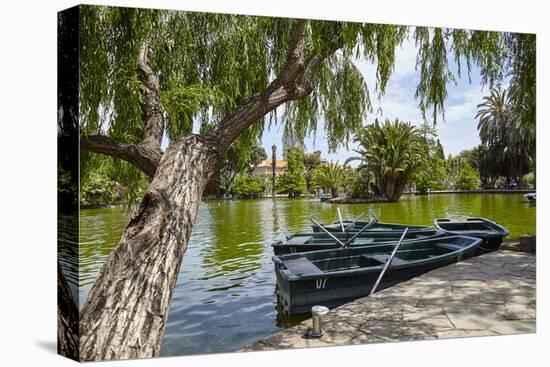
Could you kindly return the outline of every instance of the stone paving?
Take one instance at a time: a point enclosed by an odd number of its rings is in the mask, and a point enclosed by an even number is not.
[[[425,340],[460,337],[531,333],[536,332],[536,259],[534,255],[506,250],[500,250],[432,271],[421,276],[334,309],[323,320],[323,328],[326,332],[320,339],[309,339],[304,336],[311,326],[311,319],[245,347],[240,351],[269,350],[400,341]]]

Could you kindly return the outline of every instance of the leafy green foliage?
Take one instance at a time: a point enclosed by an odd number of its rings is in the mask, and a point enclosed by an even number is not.
[[[422,136],[421,140],[422,142],[421,146],[423,158],[421,166],[419,166],[412,178],[412,182],[415,186],[417,191],[424,194],[431,190],[442,190],[446,188],[445,183],[447,173],[445,169],[445,165],[443,149],[437,136],[436,130],[428,124],[424,122],[418,129],[418,133]]]
[[[306,181],[304,175],[303,152],[297,148],[293,147],[286,150],[287,161],[288,163],[286,172],[283,173],[276,178],[276,189],[277,193],[283,193],[288,194],[289,197],[297,197],[306,192]]]
[[[94,206],[101,205],[112,204],[118,201],[120,198],[119,192],[117,190],[117,183],[108,177],[107,175],[96,172],[92,172],[89,176],[87,181],[81,186],[80,198],[81,204]]]
[[[136,58],[139,48],[146,42],[152,47],[149,56],[152,69],[160,78],[160,99],[166,114],[166,134],[171,141],[190,133],[197,124],[201,133],[207,131],[247,98],[263,90],[280,71],[286,59],[293,19],[146,9],[93,6],[81,6],[80,33],[80,117],[82,135],[105,134],[118,141],[137,144],[143,136],[144,128],[140,104],[144,82],[138,70]],[[522,106],[522,129],[534,132],[536,43],[534,35],[437,28],[431,28],[310,20],[305,27],[305,62],[318,53],[327,56],[316,72],[311,97],[287,103],[279,112],[283,118],[278,118],[276,110],[270,113],[267,126],[282,122],[284,135],[299,145],[307,135],[315,133],[318,121],[323,120],[329,149],[333,150],[348,143],[355,132],[361,129],[367,113],[372,109],[369,90],[379,95],[384,93],[395,64],[395,49],[412,36],[418,48],[416,66],[420,76],[416,93],[423,116],[431,112],[434,124],[439,115],[444,116],[447,85],[461,75],[461,64],[466,64],[469,76],[472,65],[480,67],[483,84],[498,83],[507,73],[511,73],[511,94],[516,106]],[[376,64],[376,81],[365,81],[353,62],[358,59],[365,59]],[[264,116],[247,130],[242,139],[250,143],[258,139],[265,129]],[[130,188],[139,188],[141,177],[125,168],[126,177],[138,180]],[[459,68],[456,76],[448,64],[448,54],[452,54]]]
[[[309,153],[304,154],[304,161],[305,175],[307,191],[309,192],[312,187],[312,182],[313,174],[316,168],[318,168],[321,164],[321,154],[320,150],[315,152]]]
[[[234,185],[231,191],[241,197],[251,198],[249,197],[256,197],[262,194],[265,190],[265,185],[263,180],[259,177],[254,176],[249,174],[240,174],[236,176]]]
[[[356,198],[366,198],[370,197],[370,183],[374,180],[373,175],[369,170],[362,167],[360,167],[354,170],[353,170],[350,176],[348,187],[351,197]]]
[[[511,76],[509,92],[515,114],[517,115],[517,129],[526,130],[534,136],[534,132],[536,123],[536,36],[533,34],[507,34],[506,37],[509,45],[510,51],[513,56],[510,60]]]
[[[426,158],[426,148],[422,135],[412,124],[396,120],[392,122],[386,119],[382,124],[377,120],[372,124],[367,126],[357,134],[355,141],[361,146],[358,151],[364,163],[365,168],[371,172],[374,178],[372,186],[375,194],[383,196],[390,201],[397,201],[401,196],[406,184],[410,182],[416,170],[424,165]]]
[[[226,152],[224,163],[220,172],[221,180],[221,186],[225,193],[231,192],[234,181],[237,174],[251,175],[256,166],[267,158],[267,155],[264,148],[255,141],[251,145],[244,135],[244,138],[237,139]]]
[[[348,180],[348,174],[349,174],[343,166],[339,166],[337,161],[336,163],[330,162],[328,165],[321,167],[316,168],[313,173],[313,177],[312,181],[315,188],[329,189],[331,190],[332,197],[337,197],[340,189],[344,187]]]
[[[98,175],[102,177],[106,177],[111,181],[118,183],[125,188],[118,200],[127,205],[131,206],[138,202],[145,192],[148,185],[148,181],[145,175],[135,167],[127,162],[112,158],[108,156],[81,151],[80,180],[81,189],[86,186],[94,174]]]
[[[535,137],[535,125],[523,119],[527,118],[527,112],[522,112],[524,107],[518,108],[515,104],[517,100],[512,98],[510,92],[501,88],[491,89],[490,95],[484,97],[482,103],[478,105],[478,112],[475,117],[479,119],[478,129],[481,141],[487,148],[483,153],[491,159],[496,168],[490,167],[491,175],[482,174],[482,176],[505,176],[509,182],[513,177],[519,182],[522,176],[531,170],[529,166],[534,165],[536,152]]]
[[[457,187],[461,190],[474,190],[479,188],[479,175],[478,171],[466,163],[460,169],[457,182]]]

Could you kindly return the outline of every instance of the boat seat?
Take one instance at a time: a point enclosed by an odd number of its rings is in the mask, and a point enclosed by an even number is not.
[[[301,258],[283,260],[283,264],[287,270],[296,275],[311,274],[323,274],[323,272],[315,265],[306,258],[300,257]]]
[[[385,264],[389,258],[389,255],[380,254],[378,255],[364,255],[379,262]],[[397,257],[398,256],[394,256],[391,265],[400,265],[408,263],[408,261],[402,259]]]
[[[448,250],[456,251],[457,250],[462,249],[462,246],[457,245],[449,243],[438,243],[440,244],[435,244],[434,246]]]
[[[313,236],[295,236],[288,240],[287,241],[286,243],[290,245],[295,245],[304,244],[308,242],[312,237]]]

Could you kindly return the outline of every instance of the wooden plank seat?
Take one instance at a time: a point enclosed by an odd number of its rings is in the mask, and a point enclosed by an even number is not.
[[[385,264],[389,258],[389,255],[381,254],[377,254],[379,255],[373,255],[369,256],[370,258],[375,260],[383,264]],[[408,263],[408,261],[401,259],[396,256],[394,256],[393,261],[392,259],[391,265],[400,265]]]
[[[283,260],[283,264],[287,270],[296,275],[311,274],[325,274],[320,269],[306,258],[301,257],[301,258]]]
[[[290,245],[296,245],[305,244],[313,237],[311,236],[296,236],[288,240],[287,241],[286,243]]]
[[[454,251],[459,250],[463,247],[454,244],[448,243],[440,243],[438,244],[433,245],[435,246],[444,249]]]

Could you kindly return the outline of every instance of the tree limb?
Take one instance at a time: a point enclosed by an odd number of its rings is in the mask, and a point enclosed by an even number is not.
[[[160,162],[162,155],[160,151],[150,147],[148,144],[128,144],[119,142],[112,139],[107,136],[101,135],[92,135],[94,136],[81,137],[80,142],[81,149],[110,156],[115,158],[119,158],[132,164],[142,171],[152,179]]]
[[[337,41],[334,48],[326,55],[317,54],[313,56],[305,67],[305,38],[304,34],[305,20],[299,18],[293,26],[286,62],[278,76],[269,84],[265,90],[252,96],[246,100],[218,124],[209,135],[217,144],[221,148],[219,152],[224,152],[237,137],[252,124],[285,102],[305,98],[313,91],[312,80],[320,64],[327,57],[341,47],[342,40]]]
[[[150,46],[144,42],[138,53],[137,64],[145,79],[145,84],[143,90],[144,98],[141,107],[145,127],[143,143],[160,148],[165,124],[163,111],[159,99],[160,82],[158,77],[153,71],[149,64],[148,54]]]
[[[107,136],[101,135],[90,136],[81,138],[80,146],[84,150],[107,155],[124,160],[132,164],[142,171],[152,179],[160,161],[162,155],[161,148],[160,149],[165,126],[164,113],[158,95],[160,87],[159,79],[150,66],[148,58],[149,45],[145,42],[138,52],[137,62],[138,68],[144,76],[143,99],[141,105],[142,115],[144,123],[144,136],[142,141],[138,144],[127,144],[115,141]]]

